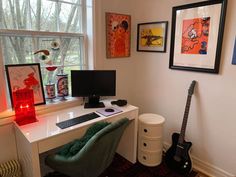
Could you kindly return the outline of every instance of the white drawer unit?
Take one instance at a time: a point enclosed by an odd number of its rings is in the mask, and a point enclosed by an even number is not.
[[[148,113],[144,113],[146,114],[142,114],[139,116],[139,120],[138,141],[138,159],[141,164],[148,166],[155,166],[160,164],[162,159],[162,154],[163,142],[162,138],[163,132],[163,125],[165,121],[165,119],[161,116],[156,114]]]

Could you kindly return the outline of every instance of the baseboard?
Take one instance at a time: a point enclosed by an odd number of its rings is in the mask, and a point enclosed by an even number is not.
[[[192,161],[193,163],[193,167],[195,170],[200,172],[210,177],[236,177],[236,176],[225,171],[215,166],[203,161],[198,158],[194,156],[191,156]],[[163,150],[166,151],[170,146],[170,144],[165,142],[164,142],[163,146]]]

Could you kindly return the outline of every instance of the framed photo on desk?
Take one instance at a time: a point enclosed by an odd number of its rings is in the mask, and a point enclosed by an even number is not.
[[[8,82],[9,92],[10,94],[12,107],[14,107],[13,92],[20,89],[31,89],[33,90],[34,98],[34,104],[37,105],[44,104],[46,103],[44,95],[44,91],[43,86],[41,72],[39,63],[33,63],[31,64],[19,64],[5,65],[7,78]]]

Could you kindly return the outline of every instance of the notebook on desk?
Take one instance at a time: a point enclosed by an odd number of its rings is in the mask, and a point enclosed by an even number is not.
[[[97,112],[105,116],[108,116],[113,115],[118,113],[123,112],[121,109],[114,107],[107,107],[105,108],[99,109],[95,112]]]

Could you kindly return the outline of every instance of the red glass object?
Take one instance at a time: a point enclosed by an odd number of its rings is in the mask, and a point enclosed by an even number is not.
[[[37,121],[35,113],[34,101],[33,90],[31,89],[20,89],[14,92],[13,91],[13,95],[15,114],[15,120],[18,125],[23,125]]]
[[[53,71],[57,69],[57,67],[55,66],[49,66],[45,68],[49,71]]]

